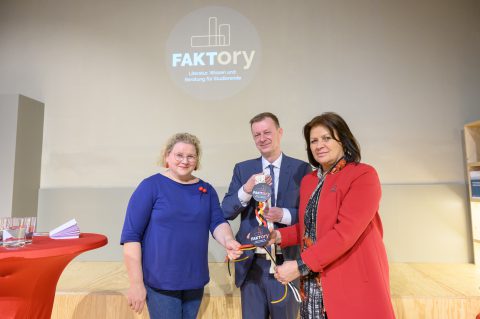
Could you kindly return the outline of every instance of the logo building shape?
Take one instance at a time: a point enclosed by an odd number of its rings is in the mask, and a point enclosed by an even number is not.
[[[167,50],[168,68],[171,76],[175,83],[190,94],[200,99],[221,99],[233,95],[242,89],[251,81],[260,61],[260,41],[255,29],[247,19],[234,10],[223,7],[207,7],[193,12],[185,17],[176,25],[167,42]]]

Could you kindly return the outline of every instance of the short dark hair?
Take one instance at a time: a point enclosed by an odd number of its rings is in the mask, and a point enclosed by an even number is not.
[[[269,118],[273,120],[277,128],[280,128],[280,124],[278,119],[277,116],[270,112],[263,112],[254,116],[250,121],[250,125],[251,127],[254,123],[259,122],[265,119],[265,118]]]
[[[359,163],[361,159],[360,147],[356,139],[353,135],[344,119],[334,112],[327,112],[315,117],[304,126],[303,131],[306,143],[306,148],[309,162],[313,166],[318,168],[320,165],[315,159],[310,148],[310,133],[313,128],[319,126],[323,126],[327,128],[333,138],[342,144],[344,153],[344,157],[347,162],[352,162]]]

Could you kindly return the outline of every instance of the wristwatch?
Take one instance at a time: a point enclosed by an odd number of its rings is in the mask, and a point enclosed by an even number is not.
[[[299,271],[302,276],[306,276],[311,271],[308,266],[304,263],[301,257],[296,260],[298,268]]]

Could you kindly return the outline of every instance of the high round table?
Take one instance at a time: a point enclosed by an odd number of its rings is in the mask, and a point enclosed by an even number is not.
[[[62,272],[70,261],[83,252],[101,247],[107,244],[107,237],[101,234],[81,233],[79,239],[59,239],[55,240],[45,236],[33,237],[33,243],[22,248],[12,249],[0,248],[0,318],[25,319],[29,318],[42,319],[49,319],[51,315],[57,282]]]

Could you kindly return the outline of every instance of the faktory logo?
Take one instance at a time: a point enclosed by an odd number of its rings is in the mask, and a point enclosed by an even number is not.
[[[230,24],[222,24],[218,25],[217,21],[217,17],[209,17],[208,24],[209,29],[207,35],[199,35],[191,37],[191,47],[205,47],[226,46],[230,46]]]
[[[172,53],[172,67],[199,66],[203,66],[208,65],[212,66],[217,63],[221,65],[227,65],[231,64],[235,65],[242,64],[244,69],[250,69],[255,54],[255,50],[251,50],[250,52],[244,51],[221,51],[193,52],[193,56],[189,53]],[[231,36],[230,31],[230,24],[221,24],[217,26],[217,17],[209,17],[208,24],[208,34],[204,35],[198,35],[190,37],[190,46],[193,48],[205,48],[226,47],[230,47],[230,40]]]
[[[267,227],[262,226],[258,226],[253,229],[252,230],[248,237],[250,241],[254,246],[261,247],[265,246],[269,240],[270,232]]]
[[[259,37],[253,25],[243,16],[234,10],[224,7],[208,7],[194,11],[178,22],[172,31],[167,42],[167,63],[170,74],[174,82],[188,93],[200,99],[221,99],[231,96],[246,87],[253,77],[259,65],[261,55]]]

